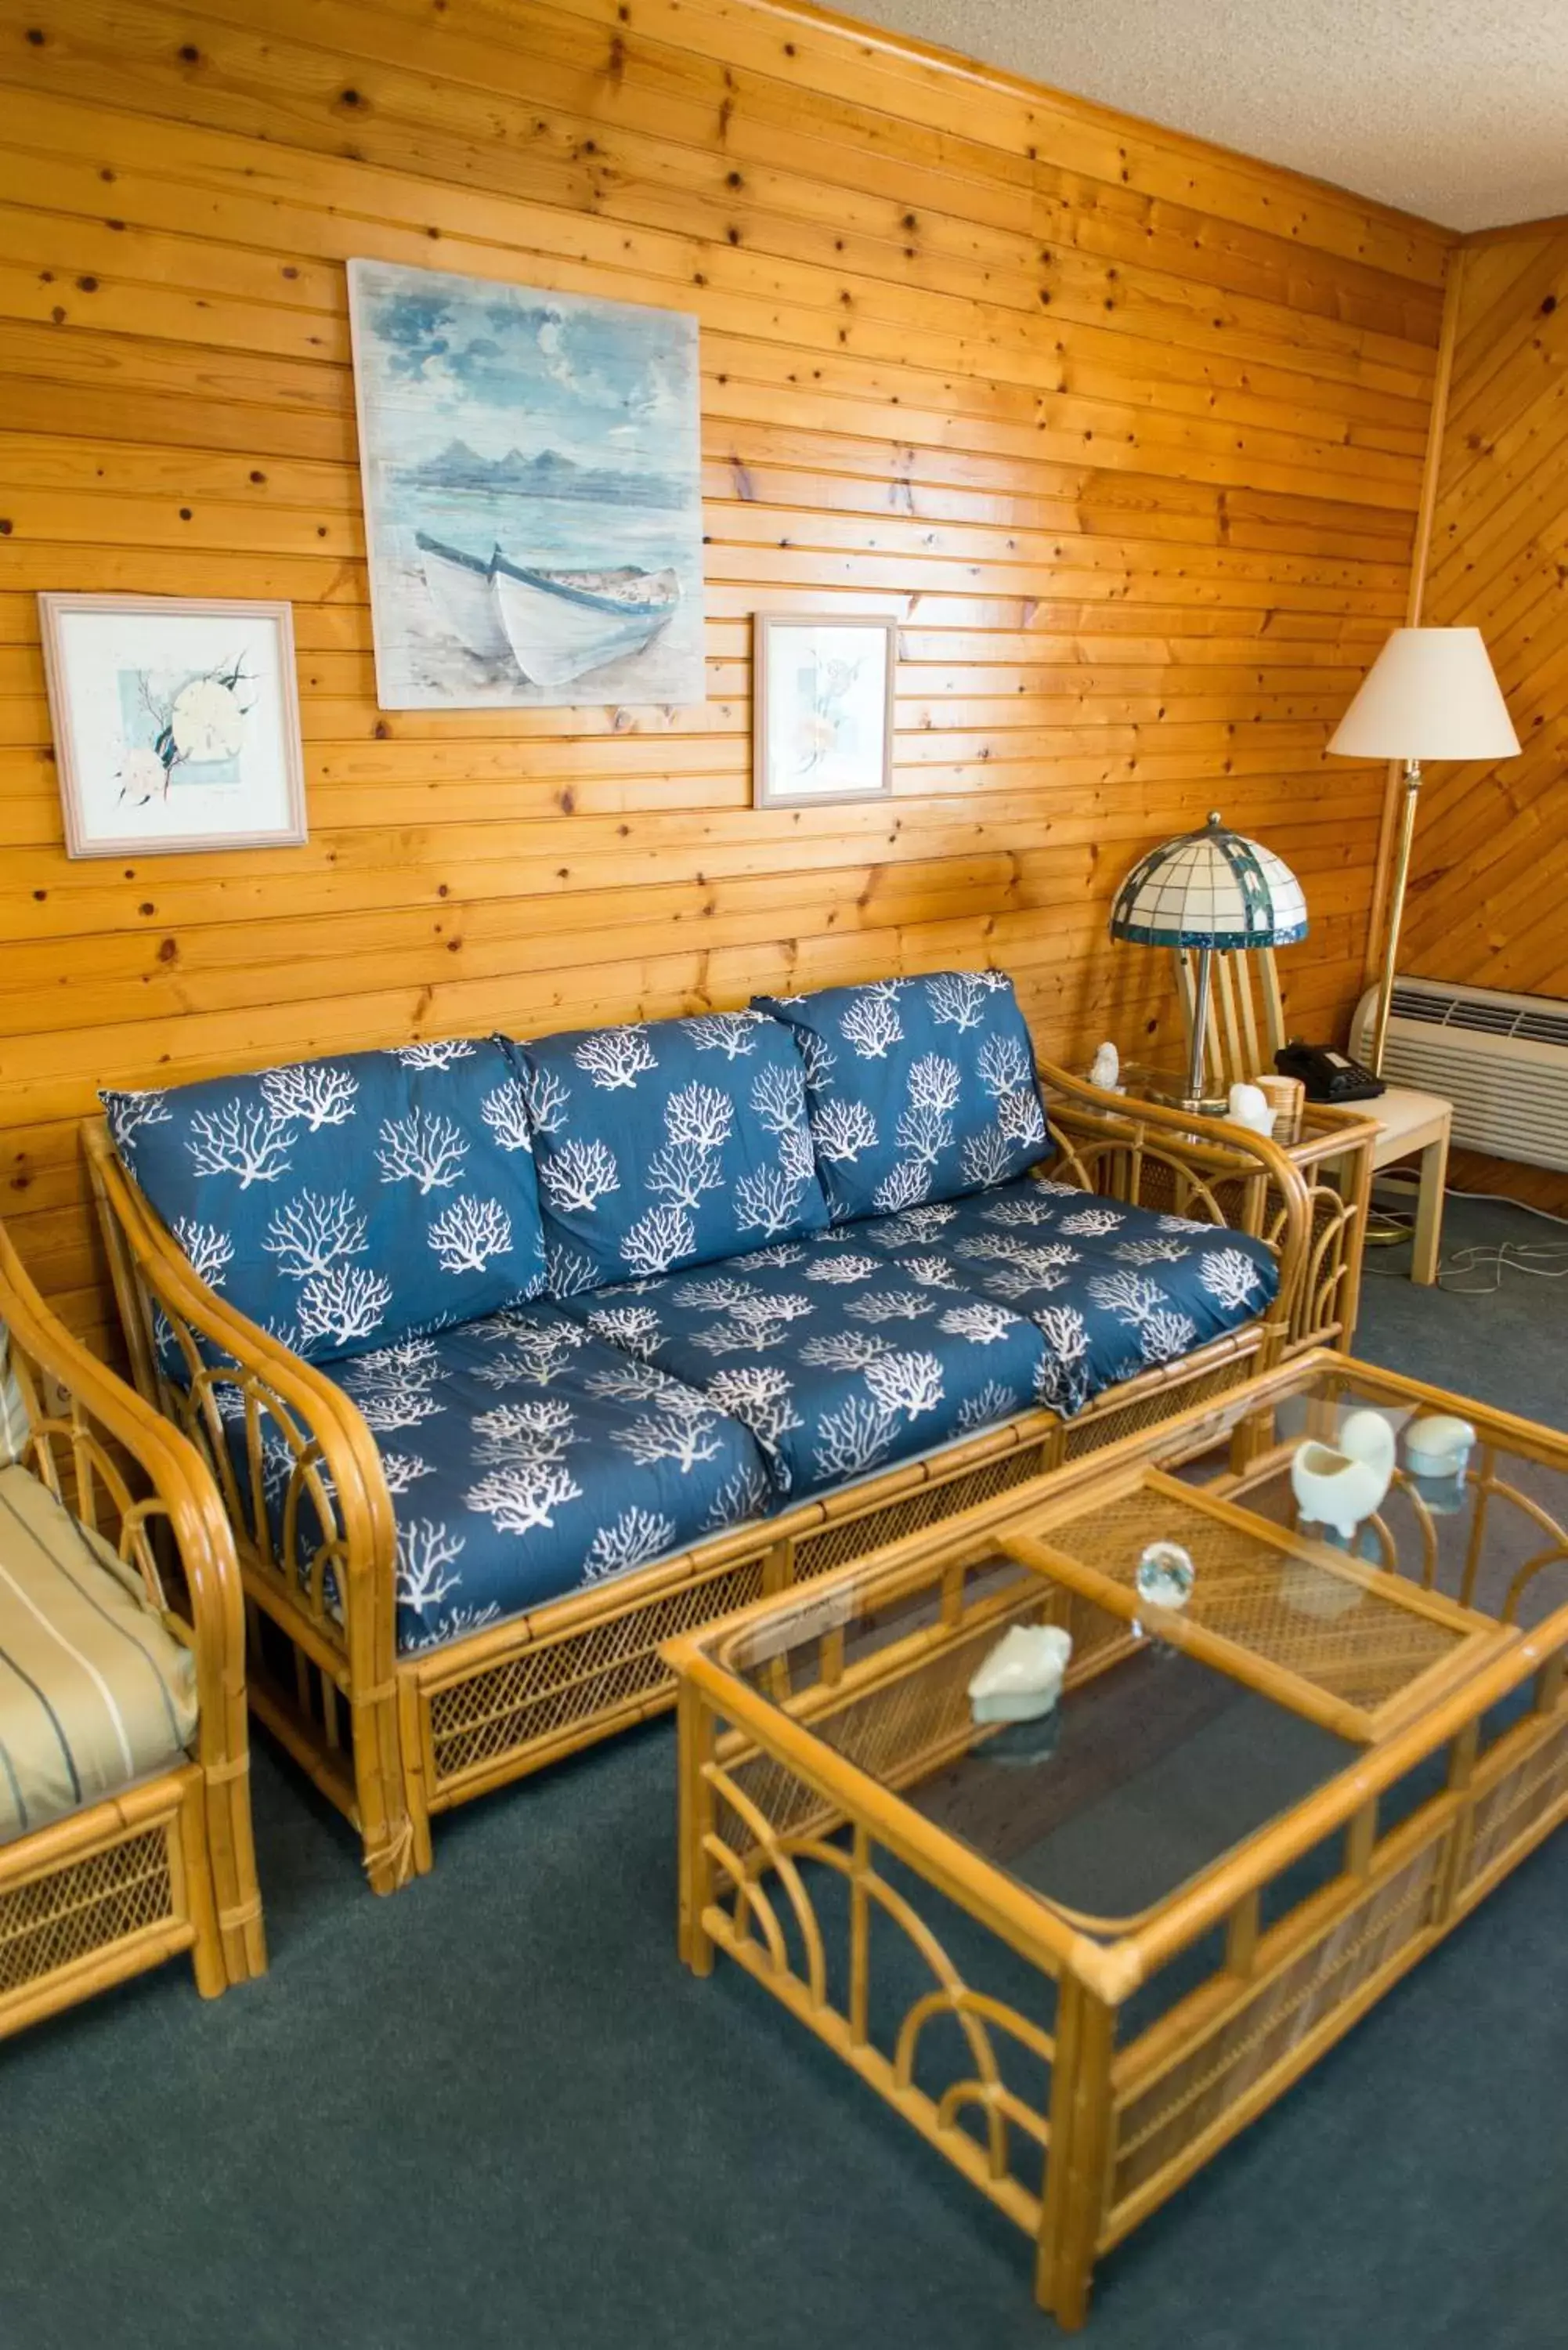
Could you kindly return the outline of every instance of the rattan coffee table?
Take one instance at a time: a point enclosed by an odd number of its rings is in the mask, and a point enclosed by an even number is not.
[[[1066,2327],[1083,2323],[1092,2266],[1297,2077],[1542,1839],[1568,1809],[1568,1438],[1320,1350],[1168,1424],[667,1647],[680,1682],[680,1952],[699,1974],[723,1948],[1034,2239],[1036,2297]],[[1298,1523],[1289,1464],[1305,1438],[1330,1445],[1351,1410],[1372,1409],[1397,1430],[1399,1465],[1386,1500],[1345,1551]],[[1074,1641],[1065,1688],[1054,1712],[1027,1722],[976,1723],[969,1681],[1011,1626],[1058,1625]],[[1151,1534],[1182,1542],[1198,1571],[1179,1613],[1140,1602],[1132,1575]],[[1411,1425],[1438,1413],[1468,1419],[1478,1440],[1460,1482],[1414,1473]]]

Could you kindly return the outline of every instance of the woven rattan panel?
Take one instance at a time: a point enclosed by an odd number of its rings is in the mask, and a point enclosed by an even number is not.
[[[1534,1824],[1568,1797],[1568,1722],[1563,1724],[1539,1747],[1476,1802],[1470,1842],[1465,1858],[1460,1889],[1482,1875],[1529,1834]]]
[[[1140,1163],[1137,1204],[1155,1213],[1188,1213],[1195,1221],[1207,1221],[1202,1205],[1194,1206],[1187,1186],[1179,1181],[1176,1169],[1168,1159],[1148,1155]],[[1222,1206],[1226,1189],[1235,1191],[1238,1187],[1215,1184],[1216,1195]]]
[[[607,1619],[567,1639],[536,1648],[431,1694],[431,1712],[437,1783],[622,1711],[651,1692],[674,1689],[657,1651],[660,1641],[748,1604],[762,1594],[763,1559],[757,1555],[703,1581],[688,1583],[641,1608]]]
[[[877,1687],[812,1726],[833,1749],[875,1778],[894,1783],[919,1774],[920,1757],[951,1756],[970,1720],[967,1683],[995,1635],[991,1631],[959,1641],[925,1662],[919,1669]],[[781,1834],[796,1834],[828,1816],[817,1794],[772,1756],[762,1753],[729,1772],[737,1785]],[[751,1828],[731,1806],[723,1805],[720,1831],[737,1850],[748,1850],[754,1840]]]
[[[1425,1926],[1443,1840],[1436,1837],[1375,1892],[1343,1915],[1284,1969],[1125,2108],[1119,2119],[1112,2201],[1119,2202],[1154,2177],[1291,2054],[1309,2033],[1386,1966]]]
[[[0,1895],[0,1995],[13,1992],[142,1929],[176,1918],[165,1829],[150,1830]]]
[[[1064,1457],[1074,1460],[1157,1424],[1236,1387],[1251,1375],[1256,1366],[1251,1356],[1232,1358],[1185,1382],[1172,1382],[1128,1403],[1066,1424]]]
[[[1052,1465],[1050,1443],[1044,1441],[1024,1445],[943,1482],[928,1484],[877,1508],[844,1517],[794,1544],[794,1576],[797,1582],[817,1576],[889,1543],[1008,1491],[1040,1475]]]
[[[1051,1530],[1051,1545],[1132,1589],[1141,1552],[1152,1540],[1172,1540],[1189,1551],[1197,1573],[1186,1620],[1231,1640],[1327,1693],[1369,1713],[1452,1653],[1465,1634],[1370,1590],[1358,1591],[1312,1563],[1298,1563],[1246,1527],[1235,1526],[1170,1493],[1136,1490]],[[1342,1614],[1331,1612],[1334,1597],[1343,1593],[1352,1602]]]

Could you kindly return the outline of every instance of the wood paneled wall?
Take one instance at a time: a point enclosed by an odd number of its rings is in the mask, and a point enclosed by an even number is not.
[[[1137,851],[1216,806],[1277,846],[1305,879],[1314,930],[1285,973],[1303,1024],[1325,1029],[1358,988],[1383,775],[1322,760],[1324,735],[1405,600],[1449,239],[1334,192],[788,5],[723,0],[32,0],[0,48],[0,1201],[33,1268],[88,1332],[107,1320],[75,1136],[96,1087],[496,1024],[516,1031],[741,1001],[756,985],[801,985],[989,958],[1014,973],[1045,1049],[1075,1055],[1108,1032],[1136,1049],[1169,1016],[1165,957],[1105,944],[1108,897]],[[381,714],[374,693],[342,263],[357,254],[691,309],[702,327],[709,698],[701,709]],[[289,597],[296,603],[312,837],[304,850],[107,865],[65,859],[32,598],[42,587]],[[749,807],[749,618],[759,609],[892,612],[902,625],[893,806],[760,814]]]
[[[1491,765],[1436,765],[1424,787],[1401,968],[1417,974],[1550,996],[1568,996],[1568,219],[1473,239],[1460,252],[1452,377],[1443,430],[1422,620],[1433,625],[1475,624],[1482,629],[1522,746],[1522,755]],[[1483,1184],[1568,1213],[1568,1176],[1465,1157],[1455,1180]]]

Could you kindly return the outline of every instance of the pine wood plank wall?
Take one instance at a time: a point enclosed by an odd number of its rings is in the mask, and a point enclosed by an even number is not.
[[[493,1024],[518,1031],[741,1001],[757,984],[810,984],[988,958],[1013,972],[1046,1050],[1078,1055],[1106,1032],[1137,1047],[1168,1014],[1165,958],[1103,942],[1109,894],[1137,851],[1216,806],[1278,847],[1306,881],[1314,934],[1286,972],[1303,1024],[1322,1031],[1347,1010],[1360,982],[1383,774],[1322,761],[1324,734],[1405,602],[1449,238],[1285,174],[765,0],[14,0],[0,52],[0,1199],[27,1260],[84,1331],[108,1323],[76,1143],[95,1087]],[[703,709],[381,715],[374,698],[342,262],[358,254],[691,309],[702,325],[709,698]],[[105,864],[65,860],[32,597],[42,587],[290,597],[296,605],[312,833],[303,851]],[[896,614],[903,624],[893,807],[753,814],[748,785],[749,616],[800,607]]]
[[[1549,996],[1568,996],[1568,219],[1478,237],[1462,249],[1452,377],[1444,424],[1422,619],[1430,625],[1476,624],[1482,629],[1521,743],[1523,755],[1492,765],[1436,765],[1425,785],[1401,967],[1416,974]],[[1463,1154],[1455,1177],[1568,1213],[1568,1176]]]

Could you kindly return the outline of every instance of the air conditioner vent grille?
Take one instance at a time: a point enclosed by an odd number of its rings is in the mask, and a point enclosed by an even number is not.
[[[1522,1040],[1553,1045],[1568,1050],[1568,1014],[1545,1013],[1521,1014],[1512,1032]]]
[[[1445,1025],[1568,1047],[1568,1009],[1561,1009],[1548,999],[1511,998],[1480,990],[1469,995],[1434,988],[1429,992],[1401,982],[1392,992],[1393,1016],[1429,1025]]]
[[[1449,1025],[1498,1035],[1508,1035],[1514,1032],[1519,1015],[1502,1007],[1483,1003],[1459,1001],[1455,1003],[1449,1015]]]
[[[1438,1094],[1453,1103],[1453,1139],[1464,1147],[1532,1165],[1568,1171],[1568,1002],[1403,977],[1395,984],[1383,1070],[1387,1081]],[[1369,990],[1357,1009],[1351,1042],[1351,1053],[1365,1059],[1370,1049],[1376,993]]]
[[[1435,993],[1428,995],[1397,983],[1392,993],[1391,1007],[1396,1016],[1442,1025],[1454,1007],[1456,999]]]

